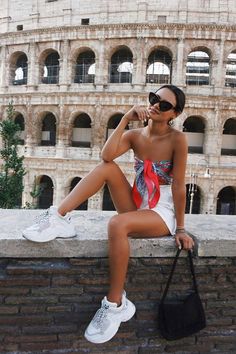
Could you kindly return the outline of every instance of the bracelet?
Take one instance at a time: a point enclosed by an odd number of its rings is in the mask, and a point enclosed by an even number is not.
[[[175,232],[175,234],[182,233],[186,233],[186,232],[185,228],[177,228]]]

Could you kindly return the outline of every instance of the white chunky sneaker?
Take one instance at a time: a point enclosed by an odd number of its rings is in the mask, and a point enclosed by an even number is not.
[[[89,341],[93,343],[103,343],[109,341],[117,332],[121,323],[121,322],[125,322],[132,318],[136,311],[135,306],[131,301],[126,298],[126,295],[124,291],[122,298],[122,304],[118,307],[116,303],[109,302],[106,297],[102,300],[101,307],[96,313],[85,332],[85,338]]]
[[[76,233],[74,225],[70,221],[70,217],[66,215],[65,217],[61,216],[57,211],[57,209],[55,206],[51,206],[49,209],[38,217],[35,224],[25,229],[22,233],[25,238],[31,241],[38,242],[47,242],[57,238],[66,238],[75,237]]]

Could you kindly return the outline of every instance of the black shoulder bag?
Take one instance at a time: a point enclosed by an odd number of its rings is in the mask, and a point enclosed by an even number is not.
[[[192,258],[192,252],[188,250],[188,255],[190,267],[191,272],[193,281],[193,291],[183,299],[165,300],[172,278],[181,249],[178,249],[176,256],[173,263],[170,275],[168,280],[162,297],[159,306],[159,311],[158,319],[160,332],[163,337],[168,340],[174,340],[182,338],[193,334],[203,329],[206,325],[205,315],[201,300],[199,296],[195,274],[194,269]]]

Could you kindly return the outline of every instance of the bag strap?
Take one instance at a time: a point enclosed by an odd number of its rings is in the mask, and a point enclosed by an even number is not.
[[[175,270],[177,261],[182,250],[183,249],[178,249],[174,260],[170,274],[161,300],[162,303],[164,301],[167,295],[168,290]],[[193,262],[192,257],[192,253],[190,249],[188,252],[188,256],[190,268],[192,276],[194,290],[198,295],[198,289],[195,274]]]

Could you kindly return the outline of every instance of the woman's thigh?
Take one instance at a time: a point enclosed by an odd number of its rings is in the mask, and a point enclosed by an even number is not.
[[[109,165],[106,180],[113,202],[118,213],[124,213],[137,210],[137,209],[132,197],[132,188],[126,177],[123,172],[117,164],[113,162],[112,161]],[[105,165],[107,164],[106,162]]]
[[[167,226],[159,214],[152,210],[144,209],[146,210],[131,211],[124,214],[117,215],[113,217],[110,224],[111,228],[110,230],[112,233],[112,227],[117,228],[124,231],[129,237],[136,238],[147,238],[165,236],[170,235],[170,232]]]

